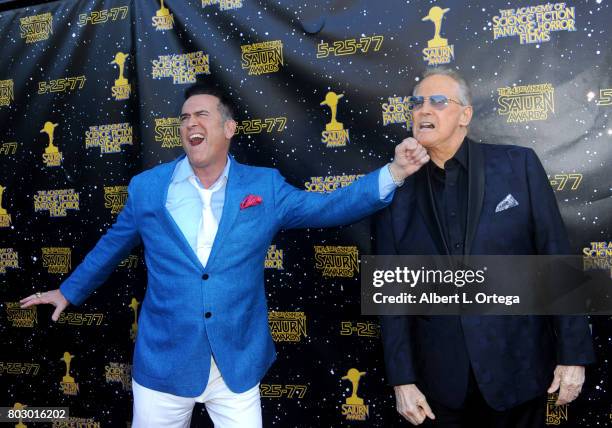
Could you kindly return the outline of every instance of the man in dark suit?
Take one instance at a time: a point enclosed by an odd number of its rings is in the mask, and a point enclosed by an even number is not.
[[[466,138],[473,113],[468,85],[453,69],[430,69],[414,90],[412,100],[414,138],[427,149],[431,161],[408,179],[390,205],[382,211],[377,222],[377,253],[383,255],[479,254],[494,255],[569,254],[569,242],[547,175],[533,150],[516,146],[480,144]],[[564,316],[386,316],[380,319],[388,380],[395,390],[398,412],[414,425],[424,423],[444,427],[544,427],[547,394],[559,390],[557,405],[568,403],[579,395],[584,379],[584,366],[595,360],[588,323],[586,317]]]

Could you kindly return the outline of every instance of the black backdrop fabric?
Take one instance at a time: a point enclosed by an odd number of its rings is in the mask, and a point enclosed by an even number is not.
[[[461,71],[473,87],[474,118],[469,135],[477,141],[532,147],[540,156],[553,186],[576,253],[583,254],[591,269],[609,269],[612,262],[612,186],[609,166],[612,159],[612,54],[609,35],[610,7],[606,0],[547,3],[523,1],[448,1],[444,2],[331,0],[317,2],[234,0],[164,1],[97,0],[93,1],[60,1],[2,11],[0,15],[0,305],[0,406],[69,406],[71,419],[53,426],[127,426],[131,418],[131,360],[139,307],[147,284],[142,250],[136,248],[101,288],[80,307],[69,307],[58,323],[50,322],[51,308],[20,310],[17,301],[35,291],[56,288],[113,222],[126,199],[126,187],[132,175],[181,155],[177,121],[185,88],[196,79],[224,86],[238,105],[238,132],[230,150],[239,162],[278,168],[292,185],[311,191],[331,191],[390,161],[394,145],[410,134],[410,113],[405,100],[425,68],[441,64]],[[372,253],[371,221],[367,220],[344,228],[279,232],[266,260],[266,282],[271,326],[279,358],[261,384],[265,427],[401,426],[392,391],[385,380],[377,319],[360,316],[358,256]],[[548,406],[546,424],[573,427],[609,426],[612,417],[609,368],[612,325],[610,317],[591,317],[598,362],[589,369],[581,398],[567,407]],[[191,426],[211,426],[201,405],[197,407]]]

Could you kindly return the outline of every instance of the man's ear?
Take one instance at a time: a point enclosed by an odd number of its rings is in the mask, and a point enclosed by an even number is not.
[[[464,108],[460,118],[460,123],[459,121],[460,126],[464,126],[465,127],[469,126],[470,123],[472,118],[473,113],[473,109],[472,105],[464,107]]]
[[[226,120],[224,124],[224,132],[226,139],[230,139],[235,135],[237,124],[233,119],[229,119],[231,120]]]

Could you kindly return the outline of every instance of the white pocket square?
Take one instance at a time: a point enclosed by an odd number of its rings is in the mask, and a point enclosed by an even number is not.
[[[495,212],[497,213],[508,209],[519,205],[518,201],[510,194],[508,194],[496,207]]]

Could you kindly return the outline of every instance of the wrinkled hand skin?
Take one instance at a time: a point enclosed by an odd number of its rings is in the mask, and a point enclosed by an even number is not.
[[[434,421],[435,417],[425,397],[415,384],[408,384],[406,385],[399,385],[394,387],[396,400],[397,411],[407,420],[413,425],[419,425],[423,423],[427,417],[428,417]]]
[[[33,294],[21,300],[20,301],[21,308],[26,308],[37,305],[44,304],[52,304],[55,308],[51,318],[54,322],[59,319],[60,315],[69,304],[68,300],[64,296],[59,289],[53,290],[41,293],[40,297],[35,294]]]
[[[428,162],[430,158],[425,148],[415,139],[411,137],[405,139],[395,147],[395,154],[394,159],[390,166],[393,177],[398,180],[401,181],[418,171],[422,166]]]
[[[581,392],[585,377],[585,366],[579,366],[557,365],[554,371],[554,378],[547,392],[552,393],[559,390],[559,394],[555,405],[562,405],[570,403],[578,397]]]

